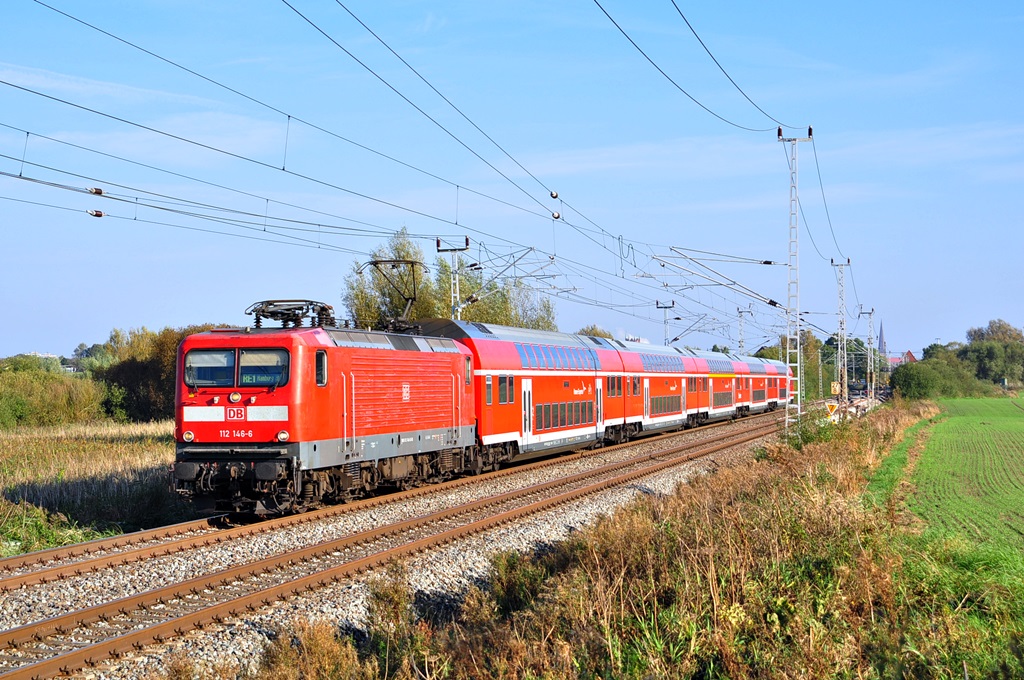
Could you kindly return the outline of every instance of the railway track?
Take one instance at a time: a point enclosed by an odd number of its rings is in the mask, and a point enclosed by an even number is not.
[[[213,573],[0,632],[0,678],[35,678],[67,673],[260,607],[277,600],[343,580],[392,560],[476,534],[707,455],[763,437],[778,429],[772,418],[767,423],[729,430],[717,445],[705,439],[612,463],[565,477],[352,534]],[[275,523],[312,522],[334,513],[351,512],[359,507],[399,502],[460,485],[565,463],[570,456],[452,482],[274,521]],[[111,556],[105,555],[69,564],[48,567],[0,579],[0,590],[48,582],[68,569],[83,571],[103,568]],[[272,523],[266,522],[251,526],[235,527],[172,540],[178,550],[199,541],[229,541]],[[117,565],[146,558],[150,551],[172,550],[167,545],[124,549],[116,555]]]
[[[378,506],[400,503],[412,498],[445,492],[456,488],[539,470],[635,447],[636,441],[505,468],[478,476],[460,478],[443,483],[375,497],[346,504],[327,507],[306,513],[241,524],[234,523],[226,514],[214,517],[0,559],[0,593],[20,588],[74,577],[136,562],[219,544],[239,538],[267,533],[284,528],[297,526]],[[724,420],[695,431],[667,433],[642,440],[645,444],[675,439],[693,433],[706,433],[716,428],[727,427],[733,423]],[[776,419],[772,413],[746,418],[744,424]]]

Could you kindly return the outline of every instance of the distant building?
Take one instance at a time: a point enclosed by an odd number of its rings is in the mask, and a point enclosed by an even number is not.
[[[897,356],[892,356],[888,357],[890,369],[901,365],[905,363],[914,363],[918,361],[912,352],[909,350]]]

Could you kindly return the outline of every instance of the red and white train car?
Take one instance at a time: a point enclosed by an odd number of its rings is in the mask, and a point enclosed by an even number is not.
[[[438,320],[423,323],[423,333],[450,338],[467,347],[475,358],[476,402],[480,440],[488,464],[570,449],[594,443],[623,441],[643,433],[675,429],[776,408],[779,402],[778,390],[769,398],[767,375],[787,377],[788,369],[782,362],[561,333],[519,329],[473,322]]]

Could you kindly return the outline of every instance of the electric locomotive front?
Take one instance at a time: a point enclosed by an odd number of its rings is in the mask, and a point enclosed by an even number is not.
[[[176,412],[176,461],[171,470],[172,487],[199,509],[272,514],[306,510],[322,503],[355,499],[381,486],[401,488],[443,479],[481,466],[477,444],[470,352],[450,339],[339,328],[328,305],[299,299],[258,302],[247,311],[256,314],[255,328],[215,330],[187,337],[179,349]],[[282,321],[283,328],[262,329],[262,317]],[[301,326],[308,316],[311,326]]]
[[[171,475],[174,488],[182,495],[191,498],[198,509],[270,512],[296,504],[301,488],[298,441],[308,435],[300,414],[301,395],[309,382],[317,378],[302,370],[307,358],[323,342],[317,335],[321,329],[219,329],[187,337],[178,350],[176,421],[176,461]]]

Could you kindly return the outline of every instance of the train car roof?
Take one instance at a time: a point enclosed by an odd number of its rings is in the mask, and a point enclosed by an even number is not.
[[[573,346],[593,348],[584,336],[553,331],[515,328],[496,324],[444,319],[430,319],[417,322],[424,334],[455,339],[495,340],[546,345]],[[601,347],[601,343],[594,343]]]
[[[425,337],[365,330],[329,327],[312,327],[275,328],[217,328],[197,334],[198,336],[235,335],[250,337],[268,335],[286,335],[304,337],[307,344],[330,346],[390,350],[416,351],[450,353],[463,353],[461,349],[452,339],[441,337]]]
[[[679,364],[689,370],[695,365],[704,370],[725,373],[735,373],[739,367],[734,365],[739,363],[751,374],[770,374],[768,366],[773,366],[779,375],[788,375],[788,367],[783,362],[764,358],[660,345],[558,332],[518,328],[486,323],[444,319],[430,319],[419,322],[423,334],[455,339],[494,340],[541,345],[570,346],[638,354],[639,355],[672,357],[682,359]],[[691,364],[691,360],[698,360],[697,364]],[[652,369],[658,366],[658,362],[654,362]]]

